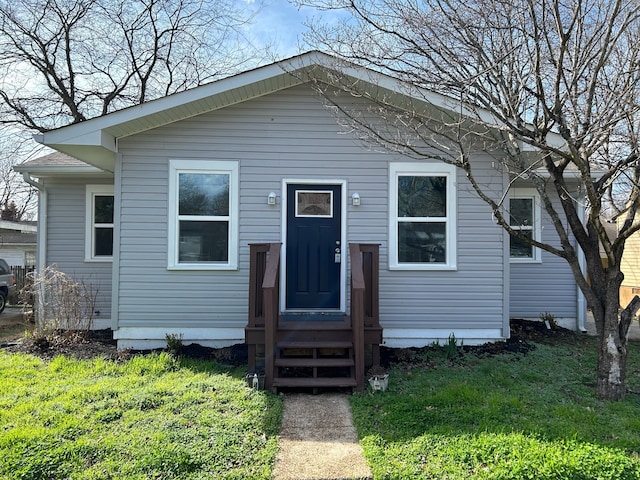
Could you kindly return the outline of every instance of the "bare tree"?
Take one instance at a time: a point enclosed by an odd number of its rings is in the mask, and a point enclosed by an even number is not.
[[[7,132],[0,136],[0,211],[5,217],[10,210],[10,220],[31,220],[35,217],[37,204],[37,192],[34,187],[24,182],[19,174],[13,170],[13,166],[18,162],[33,156],[38,150],[33,150],[32,144],[15,132]]]
[[[627,307],[620,309],[621,260],[626,240],[640,229],[637,213],[640,200],[640,67],[640,13],[634,0],[301,0],[296,3],[327,9],[344,9],[352,15],[340,26],[311,25],[308,42],[335,55],[403,79],[414,96],[427,89],[445,94],[464,116],[447,109],[426,109],[433,115],[436,111],[440,122],[434,122],[408,104],[403,109],[383,96],[371,99],[377,111],[397,128],[385,128],[345,109],[344,113],[367,140],[418,158],[436,158],[462,168],[475,192],[490,205],[497,222],[513,236],[566,260],[594,315],[599,341],[596,394],[602,399],[621,400],[626,392],[627,331],[640,303],[638,296]],[[495,156],[496,164],[513,181],[526,176],[535,187],[560,239],[555,245],[534,240],[511,227],[505,191],[495,192],[476,180],[472,158],[478,150]],[[603,226],[603,211],[619,219],[619,235],[613,240],[608,239]],[[608,265],[605,269],[599,255],[599,244],[605,249]],[[369,95],[345,80],[345,84],[358,96]],[[586,268],[581,268],[579,249],[584,253]]]
[[[243,28],[260,5],[255,3],[253,9],[230,0],[0,0],[0,124],[22,126],[32,131],[41,132],[96,116],[195,86],[234,72],[257,58],[257,53],[244,39]]]

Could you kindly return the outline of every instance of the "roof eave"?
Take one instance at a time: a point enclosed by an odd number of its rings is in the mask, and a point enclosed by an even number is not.
[[[105,170],[114,172],[118,139],[218,109],[303,83],[303,81],[296,73],[318,63],[327,63],[328,56],[315,51],[252,70],[211,83],[85,121],[40,134],[34,137],[36,141]]]
[[[112,173],[90,165],[84,166],[69,165],[69,166],[44,165],[40,166],[32,166],[19,164],[13,167],[14,170],[19,173],[27,173],[35,177],[53,176],[60,175],[77,175],[94,176],[99,175],[113,177]]]

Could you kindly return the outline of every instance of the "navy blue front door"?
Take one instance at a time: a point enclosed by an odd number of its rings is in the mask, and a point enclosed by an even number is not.
[[[342,261],[341,228],[341,185],[323,185],[289,184],[287,188],[287,227],[286,250],[286,309],[320,310],[340,308],[340,265]]]

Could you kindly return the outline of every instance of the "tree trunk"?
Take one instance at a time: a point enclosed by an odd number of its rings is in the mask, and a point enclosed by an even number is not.
[[[626,392],[627,348],[627,335],[630,324],[640,304],[640,298],[636,297],[620,312],[619,293],[623,277],[618,268],[610,267],[605,273],[604,282],[593,282],[597,285],[592,285],[592,292],[602,299],[601,308],[592,308],[598,337],[598,356],[596,394],[602,400],[619,401],[624,399]]]
[[[605,311],[601,311],[602,319],[597,318],[598,312],[594,311],[594,318],[602,327],[598,332],[599,337],[596,394],[601,399],[613,401],[619,401],[624,399],[626,392],[627,340],[625,331],[623,335],[620,328],[618,308],[608,308],[612,306],[608,301]]]

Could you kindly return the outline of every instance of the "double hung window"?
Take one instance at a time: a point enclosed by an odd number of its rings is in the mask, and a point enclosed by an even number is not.
[[[456,269],[456,216],[455,167],[443,164],[396,163],[391,165],[390,200],[391,221],[390,234],[390,269]]]
[[[168,267],[178,269],[237,269],[238,207],[238,166],[236,162],[201,161],[189,160],[171,160],[170,165],[169,229],[169,249]]]
[[[86,188],[86,224],[85,259],[88,261],[111,261],[113,254],[114,224],[114,190],[112,185],[88,185]]]
[[[534,189],[513,189],[510,198],[510,225],[512,229],[517,231],[522,235],[529,239],[540,240],[541,230],[540,220],[541,212],[539,198]],[[532,262],[539,261],[540,250],[524,239],[513,236],[510,236],[510,257],[512,262]]]

